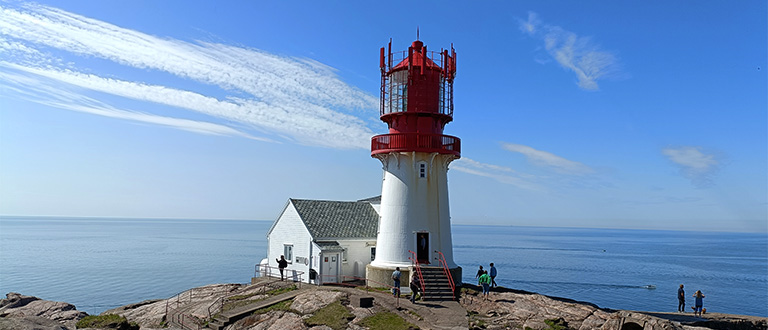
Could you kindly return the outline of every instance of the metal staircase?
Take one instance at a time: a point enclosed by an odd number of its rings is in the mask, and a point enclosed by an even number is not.
[[[447,301],[454,300],[454,290],[452,289],[450,280],[446,275],[442,267],[430,267],[420,266],[421,274],[423,278],[424,288],[422,295],[422,300],[427,301]]]

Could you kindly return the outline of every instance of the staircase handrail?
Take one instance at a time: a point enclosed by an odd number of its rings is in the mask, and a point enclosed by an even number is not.
[[[451,274],[447,266],[447,262],[442,252],[435,250],[434,252],[438,253],[439,257],[440,255],[439,261],[442,265],[443,271],[447,278],[448,278],[451,289],[455,299],[455,284]]]
[[[201,330],[202,326],[197,319],[191,316],[184,313],[179,313],[181,314],[177,314],[177,319],[178,323],[183,329],[192,330]],[[190,326],[186,320],[190,320],[193,326]]]
[[[422,293],[426,293],[426,285],[423,278],[421,268],[416,253],[411,250],[407,251],[413,255],[413,257],[409,257],[413,264],[420,282],[420,288],[422,292]],[[409,280],[409,285],[410,283],[410,278]]]
[[[165,314],[167,319],[168,314],[170,307],[169,309],[169,305],[174,298],[176,299],[175,303],[177,308],[180,303],[181,297],[183,293],[189,292],[188,296],[189,296],[191,302],[191,296],[192,292],[195,288],[191,289],[188,289],[180,292],[172,296],[168,299],[167,298],[166,303]]]

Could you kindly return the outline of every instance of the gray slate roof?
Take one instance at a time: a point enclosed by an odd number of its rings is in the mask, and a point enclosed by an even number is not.
[[[337,241],[333,241],[331,242],[316,242],[317,244],[323,252],[339,252],[344,251],[344,248],[339,245]]]
[[[354,202],[289,199],[292,203],[314,239],[335,238],[376,238],[379,215],[369,202],[358,201]]]
[[[369,202],[372,204],[381,204],[381,195],[377,196],[376,196],[364,199],[358,200],[358,202]]]

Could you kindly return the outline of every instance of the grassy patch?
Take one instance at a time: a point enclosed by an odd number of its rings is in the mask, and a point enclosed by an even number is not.
[[[383,287],[372,287],[358,286],[354,288],[367,291],[391,292],[391,288]]]
[[[545,324],[547,324],[550,328],[548,329],[555,330],[568,330],[569,328],[567,323],[564,319],[560,318],[558,319],[551,319],[545,320]]]
[[[324,307],[316,312],[310,317],[304,321],[306,325],[310,327],[320,325],[325,325],[335,330],[339,330],[346,329],[347,325],[355,316],[345,307],[338,301]]]
[[[412,310],[407,310],[407,312],[420,321],[423,321],[423,316],[422,318],[419,314]]]
[[[263,314],[272,311],[280,310],[281,311],[286,311],[290,310],[290,307],[293,301],[294,300],[286,300],[277,303],[273,305],[260,309],[257,310],[253,312],[254,315],[259,314]]]
[[[361,321],[360,325],[368,328],[372,330],[396,330],[419,329],[417,326],[409,323],[396,314],[391,312],[382,312],[366,318]]]
[[[468,311],[467,313],[469,325],[470,325],[470,329],[485,329],[487,325],[485,321],[481,318],[480,317],[479,313],[474,311]]]
[[[288,292],[293,291],[298,289],[296,285],[292,285],[292,286],[277,288],[266,292],[266,294],[272,296]]]
[[[558,319],[548,319],[544,321],[548,328],[543,329],[545,330],[566,330],[570,329],[567,323],[564,319],[560,318]],[[525,327],[525,330],[533,330],[533,329],[529,327]]]
[[[125,330],[139,330],[140,327],[134,322],[129,323],[125,317],[113,314],[108,314],[104,315],[88,315],[76,323],[76,328],[101,328]]]
[[[254,296],[261,294],[259,293],[251,293],[253,294],[241,295],[235,295],[227,298],[227,300],[231,301],[235,301],[247,299]]]

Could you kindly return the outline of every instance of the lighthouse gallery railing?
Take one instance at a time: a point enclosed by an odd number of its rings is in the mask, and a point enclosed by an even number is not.
[[[447,135],[437,134],[409,133],[393,133],[373,136],[371,146],[372,154],[376,154],[403,151],[431,152],[435,152],[443,154],[453,154],[459,156],[461,151],[460,139],[456,137]]]

